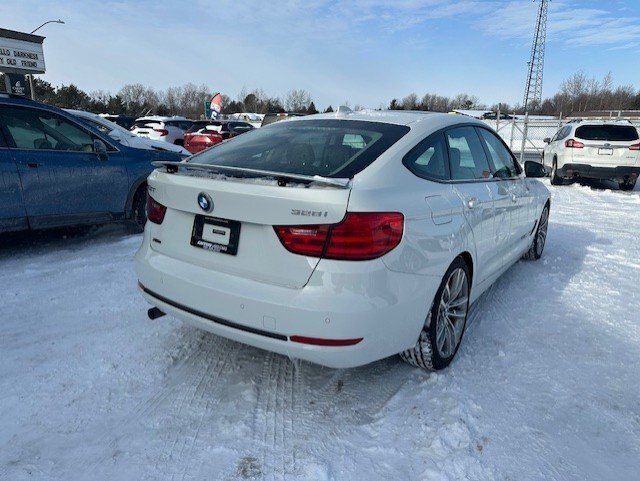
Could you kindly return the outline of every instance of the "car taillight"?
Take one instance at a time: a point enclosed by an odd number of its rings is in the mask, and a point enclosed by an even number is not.
[[[581,142],[574,139],[569,139],[565,141],[565,147],[570,148],[584,148],[584,143]]]
[[[285,248],[291,252],[302,255],[338,260],[371,260],[382,256],[394,249],[400,242],[403,234],[404,218],[401,213],[359,213],[349,212],[341,222],[337,224],[305,225],[297,226],[274,226],[277,235]]]
[[[161,204],[147,194],[146,210],[147,218],[150,221],[157,224],[162,224],[167,208],[167,207]]]
[[[634,144],[629,147],[629,150],[636,151],[640,151],[640,143],[636,144]]]
[[[169,132],[168,131],[167,129],[153,129],[154,131],[159,133],[161,137],[162,136],[167,136]]]
[[[321,257],[323,252],[329,231],[330,225],[325,224],[323,225],[295,226],[278,226],[274,227],[275,231],[284,247],[291,252],[298,254],[315,257]]]

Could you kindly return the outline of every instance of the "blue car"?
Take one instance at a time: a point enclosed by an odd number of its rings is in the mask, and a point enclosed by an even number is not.
[[[162,160],[178,161],[184,158],[181,154],[132,148],[120,144],[58,108],[34,101],[0,93],[0,232],[4,232],[106,223],[111,221],[130,220],[142,227],[145,223],[146,180],[153,168],[150,162]]]

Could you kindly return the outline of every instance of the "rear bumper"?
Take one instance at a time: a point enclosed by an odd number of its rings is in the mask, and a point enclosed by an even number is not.
[[[566,163],[558,170],[558,174],[562,177],[569,178],[578,177],[600,179],[622,180],[640,176],[640,166],[613,166],[609,167],[601,166],[593,166],[588,164]]]
[[[218,335],[260,348],[334,368],[356,367],[390,356],[412,346],[416,341],[431,301],[439,285],[439,278],[392,272],[381,261],[353,262],[321,261],[305,288],[295,289],[273,285],[210,270],[174,259],[150,249],[146,234],[145,241],[136,256],[136,268],[143,296],[150,304],[183,321]],[[292,336],[338,340],[363,339],[354,345],[322,346],[293,342]]]

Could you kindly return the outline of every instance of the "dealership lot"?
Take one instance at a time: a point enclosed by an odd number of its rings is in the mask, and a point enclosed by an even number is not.
[[[122,226],[103,227],[81,237],[65,238],[60,233],[18,238],[0,245],[0,296],[3,314],[0,354],[0,479],[195,479],[479,479],[634,479],[640,466],[640,296],[637,289],[640,276],[640,191],[625,193],[576,185],[552,189],[552,215],[547,248],[541,261],[516,263],[476,304],[459,355],[449,369],[434,375],[410,368],[395,357],[357,369],[332,370],[234,343],[167,318],[151,321],[146,318],[147,306],[137,291],[132,258],[142,239]]]

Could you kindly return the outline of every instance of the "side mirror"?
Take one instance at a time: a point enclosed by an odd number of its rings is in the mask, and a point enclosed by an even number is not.
[[[95,139],[93,143],[93,146],[94,152],[98,157],[101,160],[107,160],[108,158],[107,148],[105,143],[101,140],[99,139]]]
[[[526,177],[535,178],[539,178],[546,177],[547,173],[544,167],[541,163],[533,161],[525,161],[524,168]]]
[[[544,143],[549,144],[550,144],[551,140],[551,138],[549,137],[545,138],[543,140]]]

